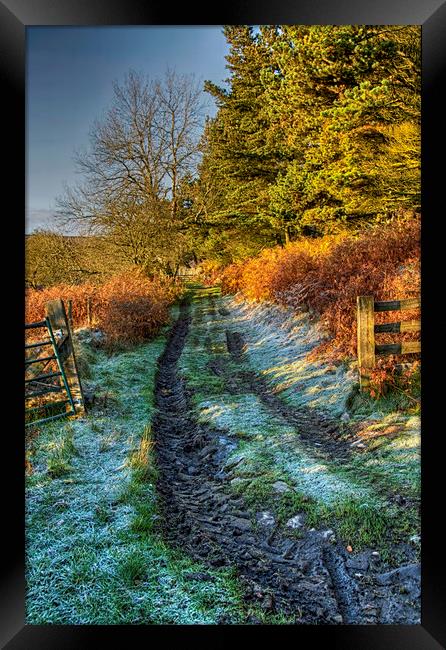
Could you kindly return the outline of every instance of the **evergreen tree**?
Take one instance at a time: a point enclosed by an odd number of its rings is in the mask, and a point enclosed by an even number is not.
[[[272,124],[280,124],[284,132],[284,142],[293,149],[294,159],[270,190],[272,213],[279,219],[288,218],[296,232],[330,232],[359,222],[389,215],[399,208],[415,208],[419,206],[420,194],[419,188],[420,48],[418,28],[385,26],[327,26],[301,27],[284,27],[276,44],[276,59],[280,72],[280,83],[269,93]]]
[[[214,216],[224,230],[242,232],[247,250],[255,249],[275,242],[275,233],[270,221],[267,209],[269,202],[268,188],[276,177],[281,164],[270,142],[269,119],[265,106],[262,72],[266,66],[270,65],[270,50],[263,41],[261,34],[255,35],[250,26],[228,26],[223,29],[231,49],[227,59],[230,73],[229,88],[224,89],[206,81],[205,88],[215,99],[219,108],[217,117],[208,124],[209,151],[205,166],[221,190],[222,201]]]

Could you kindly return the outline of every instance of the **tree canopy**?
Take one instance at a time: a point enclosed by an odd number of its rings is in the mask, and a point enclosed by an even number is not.
[[[223,89],[209,83],[205,87],[214,97],[219,107],[217,115],[208,126],[206,167],[221,195],[219,204],[209,217],[217,229],[233,224],[247,247],[269,245],[301,235],[317,235],[345,228],[360,228],[365,223],[388,218],[402,210],[416,211],[420,209],[420,32],[417,26],[285,26],[262,26],[256,34],[250,26],[225,27],[225,34],[230,46],[228,88]]]
[[[421,73],[420,30],[419,26],[317,25],[263,25],[258,29],[245,25],[223,27],[228,46],[226,86],[205,82],[204,88],[217,104],[216,117],[205,119],[199,87],[191,77],[169,72],[159,81],[130,71],[122,84],[115,84],[113,105],[91,128],[90,148],[76,157],[83,180],[79,187],[69,188],[59,200],[60,217],[108,240],[108,252],[120,262],[137,265],[151,272],[174,273],[180,264],[210,258],[226,264],[258,253],[261,249],[304,236],[318,236],[346,229],[356,231],[371,223],[384,222],[399,214],[420,212],[420,85]]]

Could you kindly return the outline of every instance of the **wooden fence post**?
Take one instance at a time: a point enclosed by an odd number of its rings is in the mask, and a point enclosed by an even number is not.
[[[360,379],[360,386],[361,390],[365,390],[369,387],[370,381],[370,372],[375,366],[375,347],[374,324],[374,296],[357,296],[357,342],[358,364]]]
[[[92,302],[91,297],[88,297],[87,300],[87,323],[89,328],[91,328],[92,324]]]
[[[67,302],[68,306],[68,321],[71,331],[73,331],[73,327],[72,310],[72,301],[70,298]]]
[[[61,330],[63,343],[59,347],[59,354],[76,407],[76,413],[83,413],[85,410],[83,393],[76,362],[71,332],[68,321],[63,301],[60,298],[46,303],[46,314],[51,324],[54,334],[57,330]]]

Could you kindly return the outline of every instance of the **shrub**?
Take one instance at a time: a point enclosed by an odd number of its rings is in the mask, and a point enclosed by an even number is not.
[[[44,318],[46,303],[50,300],[60,298],[67,304],[68,300],[72,300],[72,315],[74,328],[87,325],[87,300],[91,303],[92,324],[105,330],[107,345],[134,343],[153,337],[168,320],[168,308],[171,303],[181,292],[181,285],[171,281],[147,278],[142,272],[132,269],[116,275],[103,285],[82,284],[78,285],[58,285],[42,290],[29,289],[26,293],[25,310],[26,323]]]
[[[356,299],[358,295],[374,295],[376,300],[399,299],[418,296],[420,291],[419,259],[420,255],[420,226],[418,218],[398,220],[386,225],[374,226],[356,235],[346,233],[314,239],[302,239],[283,248],[277,247],[243,263],[227,267],[220,276],[222,291],[226,293],[242,292],[246,298],[258,301],[269,300],[297,309],[304,309],[320,318],[330,337],[330,341],[323,345],[326,351],[337,357],[356,353]],[[413,338],[413,334],[379,335],[381,343]],[[377,313],[376,323],[399,319],[390,313]],[[404,319],[417,318],[418,312],[404,312]]]
[[[101,287],[98,313],[100,324],[106,335],[108,344],[140,341],[153,337],[168,320],[168,309],[170,298],[168,293],[159,281],[149,279],[138,273],[125,273],[115,276],[108,282]]]
[[[218,262],[214,260],[203,260],[197,269],[197,273],[196,278],[206,286],[213,286],[220,282],[220,277],[224,267]]]

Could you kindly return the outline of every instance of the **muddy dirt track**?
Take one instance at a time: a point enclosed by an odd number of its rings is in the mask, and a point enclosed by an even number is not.
[[[171,328],[165,350],[160,358],[155,390],[156,414],[153,424],[159,473],[158,488],[162,503],[164,536],[172,543],[178,545],[191,556],[212,567],[235,566],[243,587],[247,603],[258,606],[266,612],[282,613],[298,624],[357,624],[388,623],[403,619],[407,623],[416,622],[416,612],[405,610],[397,595],[400,575],[380,573],[373,566],[373,557],[365,552],[353,562],[342,545],[333,542],[326,530],[306,530],[302,536],[294,539],[283,535],[277,526],[258,526],[243,503],[243,498],[230,493],[224,463],[228,453],[217,430],[198,422],[191,406],[190,393],[177,367],[191,324],[188,304],[184,301],[177,320]],[[312,445],[317,454],[338,457],[340,462],[349,455],[349,446],[338,434],[336,423],[305,411],[284,404],[256,373],[244,371],[228,380],[228,392],[236,392],[247,388],[258,396],[267,407],[291,424],[299,426],[305,444]],[[241,358],[244,345],[242,333],[227,332],[227,348],[234,359]],[[411,588],[417,589],[417,567],[407,567]],[[225,374],[220,359],[211,362],[211,370],[216,374]],[[208,573],[195,576],[197,580],[213,579]],[[246,623],[260,623],[254,615]]]

